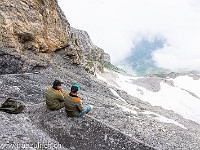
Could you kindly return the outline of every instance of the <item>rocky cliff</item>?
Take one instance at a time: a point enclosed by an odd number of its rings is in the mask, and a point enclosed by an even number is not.
[[[200,144],[199,139],[200,133],[198,124],[190,120],[185,119],[172,111],[166,110],[160,107],[155,107],[135,97],[129,95],[124,91],[118,89],[115,80],[117,75],[111,71],[103,73],[100,76],[107,78],[109,84],[97,79],[92,75],[95,71],[102,70],[104,63],[108,63],[110,58],[103,50],[94,45],[85,31],[79,30],[71,27],[58,5],[56,0],[1,0],[0,3],[0,72],[0,103],[2,103],[9,97],[19,101],[27,107],[22,113],[15,115],[8,114],[4,112],[0,112],[0,150],[27,149],[57,149],[70,150],[74,149],[81,150],[96,149],[100,150],[107,149],[143,150],[148,149],[191,149],[196,150],[200,149]],[[76,84],[80,86],[79,96],[86,106],[89,104],[94,106],[93,113],[89,116],[85,116],[78,118],[68,118],[64,109],[57,111],[51,111],[46,108],[45,101],[45,93],[47,88],[51,85],[56,78],[64,82],[62,86],[65,92],[69,92],[71,85]],[[165,81],[169,84],[166,80],[170,77],[168,75],[161,77],[146,77],[131,81],[135,86],[139,86],[157,93],[160,89],[160,84]],[[158,118],[167,119],[167,121],[158,120]],[[138,92],[143,92],[139,87]]]
[[[16,1],[8,0],[0,0],[0,32],[1,66],[5,68],[1,73],[13,73],[29,71],[40,68],[46,68],[51,61],[51,57],[52,53],[58,51],[62,51],[62,55],[72,64],[80,65],[84,68],[90,72],[95,72],[87,68],[90,61],[106,62],[109,61],[108,56],[102,49],[98,48],[92,44],[82,44],[85,43],[91,43],[90,39],[86,32],[80,32],[71,27],[65,16],[58,5],[57,0],[14,0]],[[95,66],[102,71],[103,63],[99,63]],[[88,36],[81,36],[86,35]]]
[[[70,40],[69,31],[69,24],[65,17],[58,6],[57,2],[53,0],[47,1],[49,0],[27,0],[29,1],[18,0],[14,1],[2,0],[0,9],[1,11],[1,37],[0,35],[1,46],[8,47],[12,47],[16,48],[19,52],[23,52],[23,50],[28,50],[38,52],[52,52],[67,45]]]
[[[85,59],[84,62],[85,70],[90,73],[92,74],[96,71],[104,72],[103,71],[104,64],[108,64],[110,61],[110,56],[106,53],[104,53],[104,50],[100,48],[95,45],[94,45],[87,32],[82,30],[76,29],[72,27],[70,29],[72,37],[73,42],[80,47],[83,51],[83,55]]]

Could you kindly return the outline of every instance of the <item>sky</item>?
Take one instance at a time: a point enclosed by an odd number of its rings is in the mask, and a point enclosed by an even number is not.
[[[159,37],[166,40],[166,42],[163,47],[152,52],[152,57],[156,65],[161,68],[172,70],[193,70],[200,71],[200,0],[83,0],[58,0],[60,6],[64,12],[71,26],[88,32],[94,44],[101,48],[103,48],[105,52],[109,53],[111,57],[111,62],[115,64],[126,59],[130,55],[131,51],[138,42],[144,39],[151,41]]]

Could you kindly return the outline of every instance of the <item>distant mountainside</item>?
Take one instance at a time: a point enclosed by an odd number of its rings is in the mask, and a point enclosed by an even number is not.
[[[162,48],[164,48],[163,47],[165,43],[165,39],[155,38],[151,41],[147,40],[149,39],[144,39],[136,43],[134,43],[135,45],[132,49],[128,57],[123,61],[118,64],[122,68],[128,72],[132,72],[131,71],[137,75],[137,76],[141,76],[153,74],[163,74],[171,72],[168,70],[157,67],[152,57],[153,57],[152,53],[156,50]],[[126,70],[126,66],[130,66],[130,68],[127,68]]]
[[[172,72],[183,73],[189,73],[198,74],[200,73],[196,70],[186,69],[175,69],[171,70],[166,68],[159,67],[159,66],[154,59],[154,53],[159,50],[163,48],[167,43],[166,39],[163,38],[158,35],[150,39],[146,38],[144,38],[140,40],[133,43],[134,46],[133,47],[127,57],[127,58],[117,63],[116,65],[126,71],[127,73],[132,74],[136,76],[142,76],[168,74]]]

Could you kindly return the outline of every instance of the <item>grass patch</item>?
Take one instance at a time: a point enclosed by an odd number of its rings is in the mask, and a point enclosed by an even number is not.
[[[105,65],[104,63],[104,67],[109,70],[119,73],[123,73],[121,72],[126,73],[125,71],[121,69],[110,63],[106,63]]]
[[[88,61],[86,65],[90,67],[91,69],[94,65],[93,62],[89,61]]]

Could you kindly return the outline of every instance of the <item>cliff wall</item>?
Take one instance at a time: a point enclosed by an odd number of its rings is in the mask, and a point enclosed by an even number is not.
[[[72,64],[80,65],[87,70],[87,61],[101,61],[105,62],[110,60],[106,59],[109,58],[108,54],[105,54],[103,50],[92,45],[93,49],[90,44],[83,44],[86,43],[91,43],[90,39],[87,33],[85,32],[83,33],[88,36],[81,36],[83,32],[76,32],[79,31],[71,27],[65,16],[62,11],[58,5],[57,0],[14,0],[16,1],[8,0],[0,0],[0,47],[1,67],[7,68],[0,72],[1,73],[13,73],[31,71],[36,68],[47,67],[51,60],[52,53],[58,51],[62,51],[63,57],[66,57],[66,61],[68,61]],[[98,63],[96,68],[98,68],[103,72],[103,63]],[[90,51],[91,49],[93,53],[86,53]]]
[[[71,27],[70,26],[70,30],[72,41],[81,48],[82,51],[83,49],[83,55],[85,59],[81,62],[83,62],[83,65],[86,71],[92,74],[94,74],[95,71],[99,71],[103,72],[104,66],[104,64],[106,64],[110,62],[110,57],[106,52],[105,54],[104,50],[93,44],[92,40],[90,39],[89,34],[85,31],[81,30]]]
[[[0,45],[7,47],[15,47],[18,51],[29,50],[40,52],[51,52],[56,50],[56,49],[64,47],[70,39],[68,31],[69,29],[69,24],[67,20],[58,6],[57,1],[53,0],[17,0],[13,1],[3,0],[0,3],[1,4],[0,9],[1,24],[0,33],[2,33],[0,36]]]

